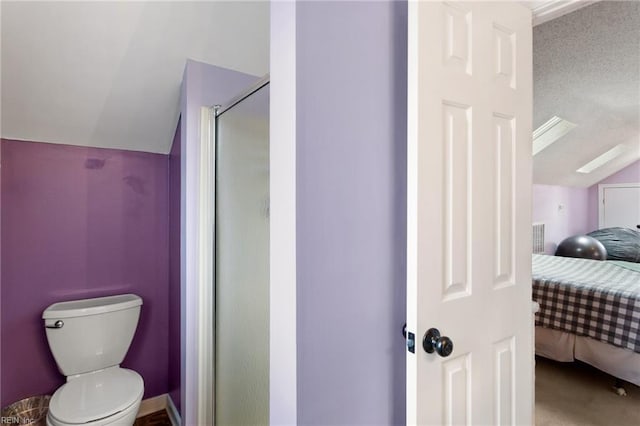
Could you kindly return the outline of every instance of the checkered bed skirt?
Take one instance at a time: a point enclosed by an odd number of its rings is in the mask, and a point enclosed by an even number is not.
[[[535,325],[569,332],[581,336],[585,336],[640,353],[640,272],[609,262],[541,255],[533,255],[533,299],[540,304],[540,310],[536,315]]]

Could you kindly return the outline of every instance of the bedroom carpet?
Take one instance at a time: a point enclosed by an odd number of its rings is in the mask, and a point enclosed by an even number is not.
[[[613,426],[640,425],[640,387],[625,382],[624,387],[628,395],[623,397],[617,395],[613,388],[614,378],[583,363],[560,363],[536,356],[536,426]]]

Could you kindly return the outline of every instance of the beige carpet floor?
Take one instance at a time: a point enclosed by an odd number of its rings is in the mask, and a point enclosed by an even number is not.
[[[628,396],[618,396],[613,388],[614,378],[596,369],[581,363],[559,363],[540,357],[536,357],[536,426],[636,426],[640,425],[640,387],[625,382],[624,387]]]

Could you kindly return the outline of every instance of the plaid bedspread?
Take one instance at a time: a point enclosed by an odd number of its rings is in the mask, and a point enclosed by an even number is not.
[[[533,299],[540,304],[540,310],[536,315],[535,325],[569,332],[578,335],[585,336],[640,353],[640,272],[611,262],[541,255],[533,255]]]

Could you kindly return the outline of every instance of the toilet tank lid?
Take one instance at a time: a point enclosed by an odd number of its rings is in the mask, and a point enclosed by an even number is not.
[[[142,305],[142,299],[138,296],[133,294],[118,295],[87,299],[68,301],[55,303],[46,308],[42,315],[42,319],[49,319],[68,318],[93,315],[133,308]]]

